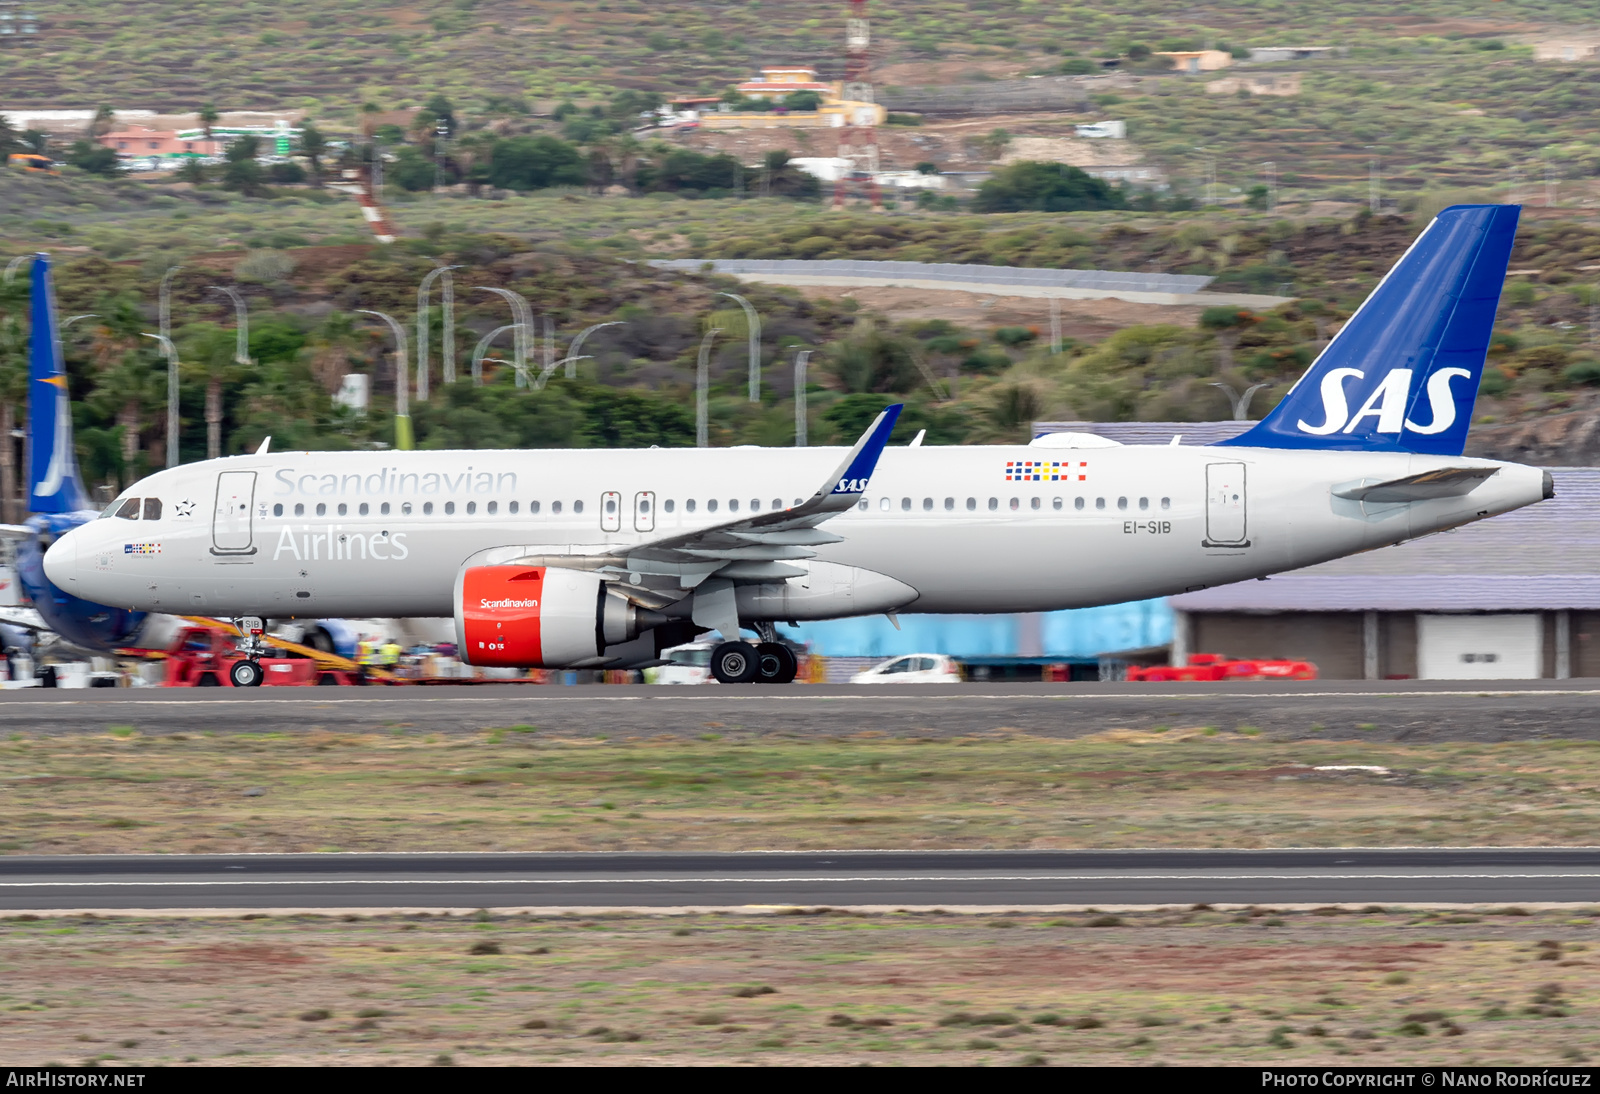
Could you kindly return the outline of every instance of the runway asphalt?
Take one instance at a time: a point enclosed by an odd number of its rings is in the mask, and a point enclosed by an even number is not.
[[[211,732],[384,731],[402,728],[444,733],[526,724],[557,735],[604,735],[614,739],[669,734],[784,734],[823,737],[871,731],[895,735],[957,735],[1001,729],[1071,738],[1108,729],[1171,726],[1252,727],[1280,735],[1358,736],[1368,740],[1505,740],[1558,737],[1600,740],[1600,680],[1542,681],[1325,681],[1198,684],[1022,684],[976,683],[910,686],[670,687],[635,685],[544,686],[518,685],[341,688],[22,690],[0,692],[0,732],[104,732],[108,726],[131,727],[146,734]]]
[[[690,853],[108,856],[0,858],[0,912],[156,910],[309,911],[400,909],[613,909],[835,907],[1006,909],[1211,904],[1301,905],[1344,904],[1496,905],[1600,902],[1600,848],[1552,849],[1327,849],[1260,851],[930,851]]]

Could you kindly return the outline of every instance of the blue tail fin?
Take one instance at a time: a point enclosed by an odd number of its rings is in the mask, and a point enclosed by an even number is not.
[[[31,268],[31,320],[28,453],[30,512],[54,514],[84,510],[93,507],[79,474],[74,445],[69,392],[59,337],[56,308],[47,255],[38,254]]]
[[[1397,451],[1444,455],[1462,454],[1520,212],[1520,205],[1451,206],[1439,213],[1276,408],[1253,428],[1221,445],[1276,448]]]

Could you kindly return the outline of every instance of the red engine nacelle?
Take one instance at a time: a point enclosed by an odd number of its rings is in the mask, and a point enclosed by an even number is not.
[[[455,593],[455,614],[459,656],[470,665],[512,667],[574,667],[601,658],[606,647],[630,641],[643,630],[664,620],[656,613],[638,608],[594,573],[553,567],[512,565],[465,567],[458,576]]]

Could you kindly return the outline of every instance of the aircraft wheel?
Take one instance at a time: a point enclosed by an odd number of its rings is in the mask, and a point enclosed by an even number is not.
[[[262,682],[264,674],[262,669],[258,662],[246,659],[237,662],[230,668],[229,673],[230,680],[233,686],[242,688],[260,686]]]
[[[797,675],[798,667],[797,660],[791,650],[780,643],[764,643],[757,645],[757,673],[754,682],[766,684],[791,684]]]
[[[756,678],[758,670],[758,654],[756,649],[744,642],[725,642],[713,650],[710,662],[711,673],[719,682],[725,684],[747,684]]]

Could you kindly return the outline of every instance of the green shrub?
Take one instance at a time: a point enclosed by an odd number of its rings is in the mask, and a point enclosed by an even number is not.
[[[1569,385],[1587,385],[1600,384],[1600,361],[1591,359],[1577,361],[1562,372],[1562,379]]]

